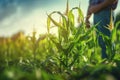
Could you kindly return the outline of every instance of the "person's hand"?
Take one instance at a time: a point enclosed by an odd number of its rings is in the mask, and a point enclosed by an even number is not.
[[[90,21],[89,20],[85,20],[85,22],[86,28],[90,28]]]

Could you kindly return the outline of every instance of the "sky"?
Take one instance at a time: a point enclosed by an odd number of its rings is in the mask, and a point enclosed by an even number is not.
[[[0,0],[0,36],[10,36],[19,31],[24,31],[26,35],[30,35],[32,32],[34,28],[36,30],[38,34],[46,33],[47,31],[46,26],[47,14],[48,14],[54,11],[58,11],[65,12],[66,6],[66,1],[68,0]],[[88,0],[69,0],[70,9],[74,7],[79,6],[79,2],[80,4],[80,6],[84,14],[86,14],[87,9],[88,5]],[[118,6],[117,9],[115,12],[118,13],[116,12],[120,11],[120,7]],[[54,32],[57,31],[55,30],[57,29],[54,29],[50,31]],[[120,5],[120,1],[119,0],[119,4],[117,4]]]

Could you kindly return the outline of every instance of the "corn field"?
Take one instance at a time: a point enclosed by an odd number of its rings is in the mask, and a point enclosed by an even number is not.
[[[47,33],[45,34],[40,34],[38,39],[36,36],[37,32],[33,30],[32,36],[25,36],[23,32],[19,32],[19,34],[12,37],[2,38],[0,38],[0,80],[119,80],[120,78],[120,29],[118,29],[120,22],[116,22],[115,25],[114,29],[112,30],[112,34],[110,38],[106,36],[101,33],[101,34],[104,38],[107,44],[106,48],[107,46],[108,59],[101,59],[101,50],[98,44],[96,34],[96,25],[92,25],[90,29],[86,29],[86,26],[84,20],[84,16],[81,9],[79,7],[75,7],[69,10],[68,8],[67,8],[65,13],[61,13],[60,11],[54,11],[51,13],[46,15],[48,16],[47,21]],[[50,32],[53,27],[57,27],[57,34],[51,34]],[[60,18],[60,21],[56,21],[53,16],[57,14]],[[115,45],[114,48],[111,47],[112,43],[116,44]],[[80,24],[76,26],[76,21]],[[76,16],[77,14],[77,18],[76,20]]]

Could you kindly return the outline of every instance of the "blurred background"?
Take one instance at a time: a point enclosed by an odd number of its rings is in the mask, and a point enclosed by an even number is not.
[[[39,34],[46,33],[47,31],[46,26],[47,14],[51,13],[53,11],[58,11],[65,12],[65,9],[67,0],[0,0],[0,36],[9,37],[7,36],[12,36],[12,35],[17,33],[18,32],[24,32],[25,35],[31,35],[31,31],[32,33],[33,29],[35,29],[38,35]],[[88,1],[90,0],[69,0],[69,3],[70,9],[77,6],[80,6],[84,14],[84,16],[85,16],[87,9],[88,5]],[[119,12],[120,10],[120,6],[118,6],[116,10],[115,9],[115,14]],[[50,31],[54,33],[57,31],[54,29],[52,30]],[[120,1],[119,3],[118,5],[120,5]],[[92,19],[91,17],[91,21],[92,23]]]

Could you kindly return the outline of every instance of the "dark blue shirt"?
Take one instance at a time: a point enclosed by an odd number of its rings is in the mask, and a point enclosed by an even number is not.
[[[89,4],[92,5],[96,5],[104,1],[105,0],[89,0]]]
[[[89,4],[92,5],[96,5],[101,3],[105,1],[103,0],[89,0]],[[116,9],[118,1],[119,0],[116,1],[111,5],[106,8],[112,9],[114,9],[112,10]]]

